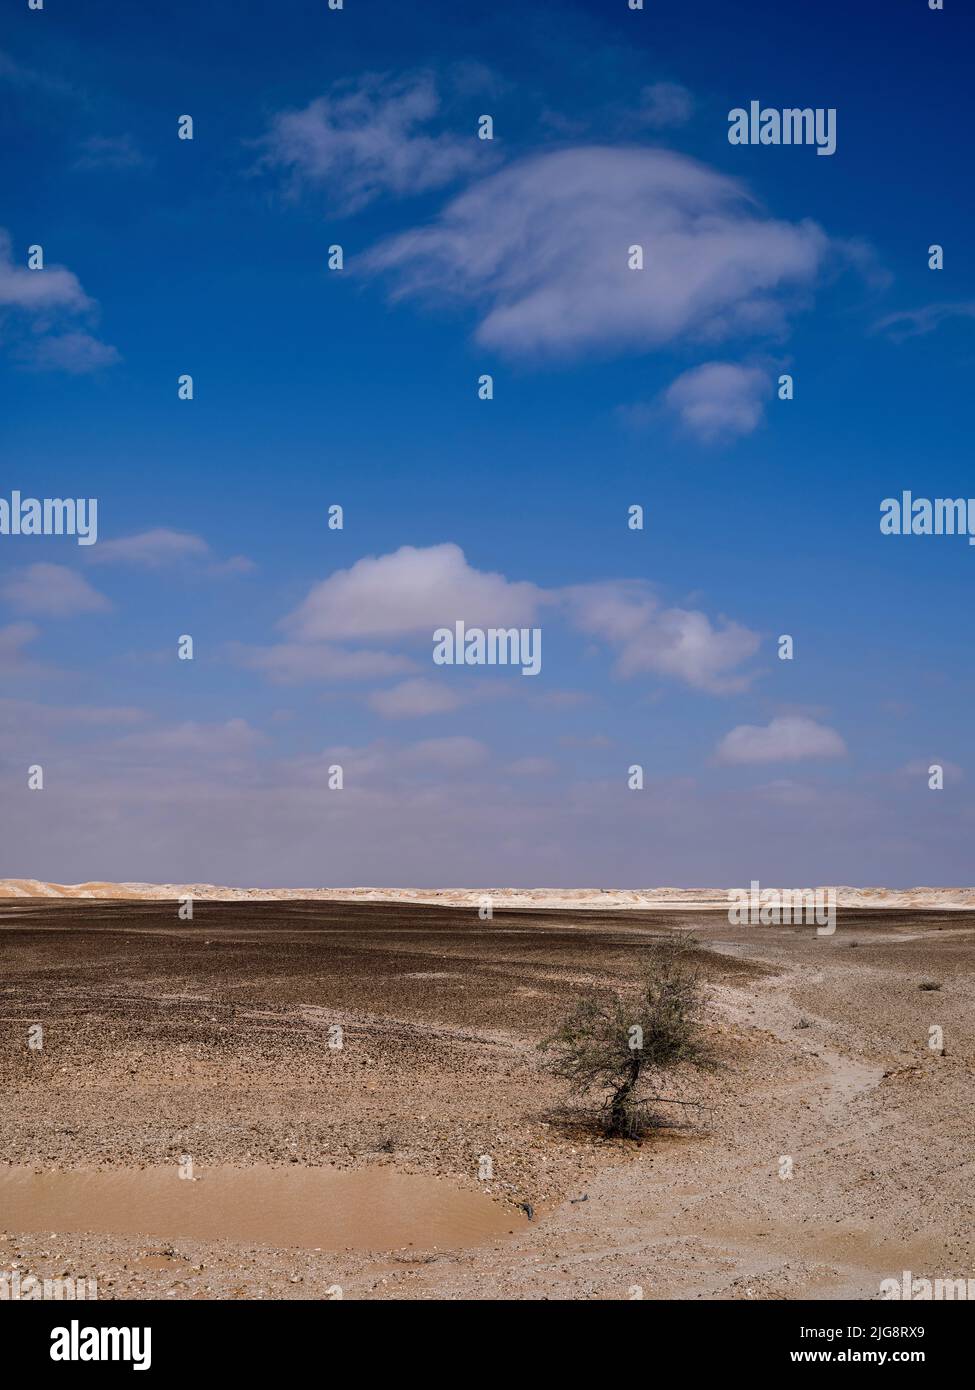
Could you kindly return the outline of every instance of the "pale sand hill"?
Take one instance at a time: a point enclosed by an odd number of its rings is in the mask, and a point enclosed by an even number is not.
[[[494,907],[516,909],[616,910],[621,909],[702,911],[728,909],[730,889],[661,888],[637,890],[586,889],[440,889],[359,888],[275,889],[237,888],[204,884],[154,884],[135,882],[88,882],[69,886],[35,879],[0,879],[0,899],[53,899],[171,900],[185,896],[212,901],[254,901],[297,900],[408,903],[477,908],[488,898]],[[849,908],[891,908],[945,910],[975,910],[975,887],[918,887],[900,890],[835,886],[837,905]]]

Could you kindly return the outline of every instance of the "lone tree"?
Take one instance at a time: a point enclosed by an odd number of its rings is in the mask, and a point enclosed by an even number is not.
[[[545,1069],[569,1082],[571,1093],[580,1096],[599,1091],[609,1092],[604,1104],[606,1133],[634,1138],[648,1122],[640,1117],[640,1106],[654,1100],[693,1104],[656,1093],[664,1074],[684,1065],[705,1070],[716,1065],[699,1024],[708,996],[694,957],[697,940],[683,933],[653,944],[637,1000],[603,999],[594,990],[585,996],[554,1034],[538,1045],[546,1054]],[[649,1083],[650,1095],[640,1096]]]

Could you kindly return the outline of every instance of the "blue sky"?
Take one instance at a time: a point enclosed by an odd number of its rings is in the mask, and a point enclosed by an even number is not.
[[[400,5],[389,2],[117,6],[92,0],[81,11],[13,9],[0,46],[0,111],[7,133],[0,252],[1,495],[97,497],[99,541],[0,535],[2,876],[268,884],[558,885],[970,883],[973,658],[966,613],[975,553],[960,536],[881,536],[882,498],[974,496],[965,403],[974,358],[966,67],[973,23],[960,4],[841,5],[591,4]],[[437,668],[431,661],[432,628],[454,620],[542,627],[543,671]],[[728,143],[728,111],[749,105],[836,108],[837,150]],[[194,375],[194,400],[176,399],[179,374]],[[632,243],[645,245],[645,270],[625,266]],[[644,531],[627,529],[629,505],[645,507]],[[795,660],[777,659],[781,633],[795,637]],[[194,637],[194,661],[175,658],[182,633]],[[45,270],[26,270],[32,244],[44,246]],[[795,399],[776,398],[780,374],[794,376]],[[480,374],[494,377],[494,400],[477,399]],[[340,763],[345,786],[329,792],[326,768]],[[176,138],[180,115],[193,115],[194,140]],[[44,766],[44,791],[27,790],[32,764]],[[345,269],[327,270],[331,244],[343,246]],[[333,503],[344,506],[344,530],[326,527]],[[626,787],[631,765],[644,767],[643,791]],[[943,790],[928,788],[931,764],[945,767]],[[944,246],[944,270],[927,267],[933,243]],[[486,112],[496,138],[476,138]]]

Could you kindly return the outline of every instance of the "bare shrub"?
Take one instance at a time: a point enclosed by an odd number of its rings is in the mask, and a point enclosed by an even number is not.
[[[607,1093],[601,1107],[604,1128],[608,1134],[634,1137],[654,1123],[654,1117],[641,1108],[654,1102],[696,1104],[659,1093],[665,1075],[674,1086],[684,1068],[711,1069],[716,1064],[700,1025],[708,994],[694,957],[697,941],[685,933],[666,938],[652,946],[637,999],[606,998],[592,989],[552,1035],[539,1043],[547,1070],[568,1082],[572,1096],[584,1097],[600,1092]]]

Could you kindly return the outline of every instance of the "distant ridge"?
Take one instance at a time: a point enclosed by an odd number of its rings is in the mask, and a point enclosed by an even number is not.
[[[233,888],[202,884],[153,884],[137,882],[91,882],[67,885],[33,879],[0,879],[0,899],[53,899],[173,900],[187,895],[202,900],[227,901],[319,900],[406,903],[478,908],[487,897],[495,907],[564,909],[725,910],[729,903],[729,890],[712,888],[665,888],[630,890],[600,889],[511,889],[507,888],[451,889],[350,888],[280,889]],[[918,887],[898,890],[875,887],[835,886],[836,900],[839,907],[903,908],[949,910],[975,910],[975,887]]]

